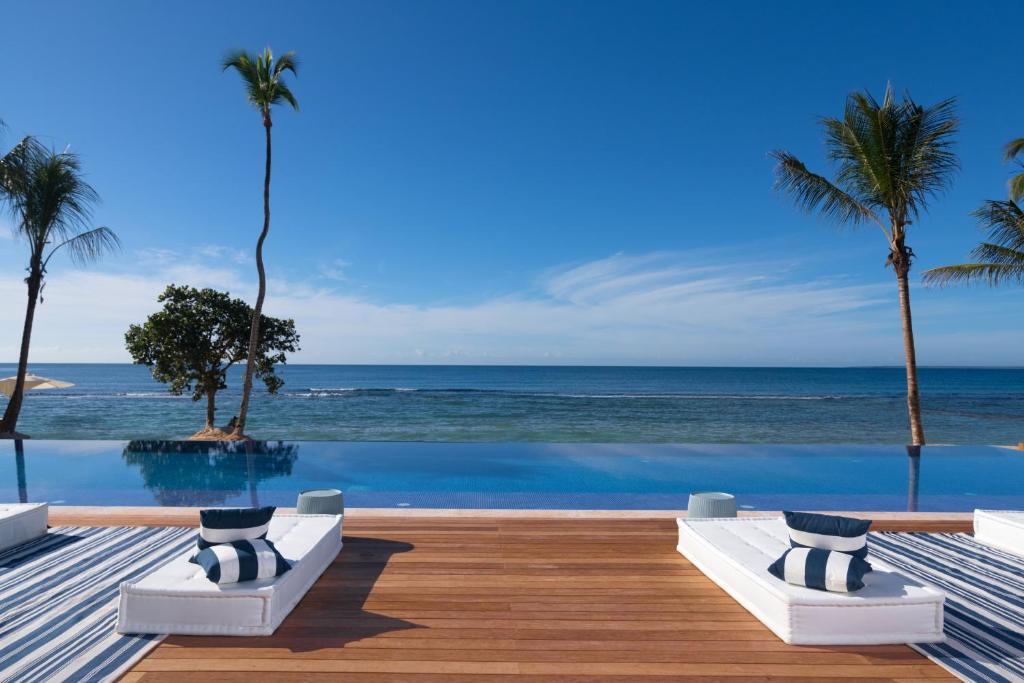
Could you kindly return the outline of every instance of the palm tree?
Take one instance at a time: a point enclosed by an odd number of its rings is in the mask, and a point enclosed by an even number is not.
[[[973,214],[988,234],[988,241],[983,242],[970,253],[976,262],[935,268],[925,271],[923,278],[926,284],[946,284],[960,282],[969,283],[982,282],[995,286],[1007,281],[1024,284],[1024,210],[1012,199],[1005,201],[988,200]]]
[[[784,150],[771,153],[778,162],[776,188],[791,195],[799,207],[841,224],[876,224],[885,237],[888,249],[886,264],[894,270],[898,286],[906,369],[908,410],[913,444],[922,445],[925,441],[920,411],[915,350],[909,293],[908,277],[914,253],[906,243],[907,228],[927,209],[928,200],[949,185],[959,162],[952,148],[959,122],[955,114],[955,100],[951,98],[929,107],[920,106],[907,95],[898,102],[888,84],[882,102],[878,102],[867,92],[849,94],[842,119],[823,117],[827,159],[837,165],[834,181],[810,172],[799,159]]]
[[[0,422],[0,434],[14,435],[23,399],[31,335],[36,307],[40,301],[48,265],[55,254],[65,248],[75,263],[85,263],[96,259],[119,246],[118,237],[107,227],[89,228],[92,206],[99,200],[96,192],[83,178],[79,160],[75,154],[48,150],[31,137],[27,137],[0,161],[0,189],[15,220],[15,233],[28,243],[30,252],[27,279],[28,297],[15,388]]]
[[[263,246],[268,234],[270,225],[271,135],[271,106],[285,102],[298,111],[299,104],[283,79],[284,72],[289,71],[295,76],[297,65],[293,52],[284,53],[275,61],[269,46],[260,54],[250,54],[243,51],[232,52],[223,60],[223,70],[235,69],[241,77],[246,90],[248,103],[260,112],[265,130],[265,172],[263,197],[264,221],[256,246],[256,263],[259,281],[257,299],[253,310],[246,368],[244,377],[243,392],[238,418],[233,436],[242,439],[244,435],[257,353],[260,319],[266,292],[266,277],[263,259]]]

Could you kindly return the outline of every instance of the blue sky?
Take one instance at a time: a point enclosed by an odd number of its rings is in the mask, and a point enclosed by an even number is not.
[[[273,222],[267,253],[271,282],[268,313],[295,317],[305,340],[295,362],[598,363],[801,365],[897,364],[902,361],[893,276],[882,267],[886,247],[876,232],[838,231],[797,212],[773,191],[769,150],[784,147],[826,172],[816,116],[840,114],[846,93],[865,87],[879,94],[887,80],[925,103],[956,95],[962,116],[961,171],[954,186],[911,231],[919,269],[961,260],[980,236],[968,213],[986,198],[1002,198],[1010,168],[1000,162],[1003,143],[1024,133],[1024,95],[1016,86],[1021,7],[1012,3],[895,3],[881,17],[862,6],[813,3],[473,2],[5,3],[5,147],[27,132],[78,152],[103,201],[96,218],[122,236],[124,252],[86,270],[61,262],[53,266],[32,355],[35,361],[121,361],[123,329],[152,310],[160,287],[172,281],[223,287],[251,299],[255,277],[248,259],[261,221],[262,130],[234,75],[219,72],[219,59],[231,47],[298,51],[302,71],[292,84],[303,110],[275,112]],[[1020,364],[1021,292],[980,289],[922,290],[913,291],[921,361],[927,364]],[[0,359],[15,357],[23,311],[22,244],[0,237]]]

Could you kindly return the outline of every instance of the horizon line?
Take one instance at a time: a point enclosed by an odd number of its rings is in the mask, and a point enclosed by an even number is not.
[[[848,369],[906,369],[902,364],[881,365],[877,364],[855,365],[698,365],[640,364],[596,364],[590,363],[548,364],[524,363],[283,363],[283,367],[428,367],[475,368],[617,368],[630,369],[643,368],[666,369],[786,369],[798,370],[803,369],[843,370]],[[1024,370],[1024,365],[917,365],[918,369],[1009,370]],[[146,365],[129,362],[50,361],[49,361],[29,363],[29,367],[47,365],[116,365],[121,366]],[[7,362],[0,360],[0,364],[17,366],[17,361]]]

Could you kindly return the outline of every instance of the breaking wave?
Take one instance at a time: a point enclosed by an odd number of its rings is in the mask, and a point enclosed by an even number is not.
[[[873,395],[869,396],[840,395],[730,394],[671,393],[659,392],[653,393],[547,392],[465,388],[418,388],[396,387],[392,388],[356,387],[336,388],[310,388],[289,391],[286,395],[297,398],[339,398],[384,397],[403,394],[438,395],[477,395],[481,396],[567,399],[667,400],[755,400],[778,401],[833,401],[866,398],[892,398],[888,396]]]

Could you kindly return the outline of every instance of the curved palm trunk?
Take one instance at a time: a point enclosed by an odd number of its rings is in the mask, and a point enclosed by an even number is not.
[[[925,445],[925,439],[921,417],[917,372],[916,355],[913,330],[908,280],[909,264],[896,266],[898,284],[907,380],[907,395],[908,411],[913,445]]]
[[[7,433],[11,434],[15,433],[21,407],[23,401],[31,336],[35,312],[42,280],[42,268],[37,257],[33,257],[27,282],[28,288],[28,299],[23,331],[15,386],[14,391],[8,402],[3,418],[0,422],[0,434]]]
[[[243,394],[234,435],[240,437],[244,435],[251,392],[259,339],[261,314],[266,292],[266,278],[263,260],[263,246],[269,231],[270,223],[271,142],[271,121],[268,114],[264,119],[266,142],[264,196],[264,221],[262,230],[257,242],[256,253],[256,261],[259,281],[257,297],[253,312],[243,387]]]

